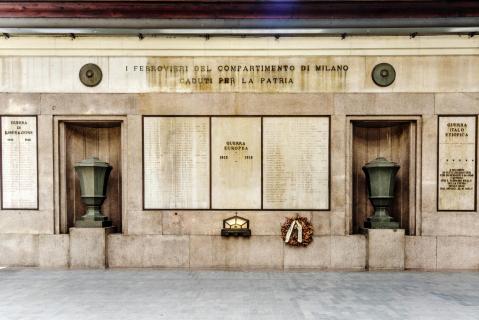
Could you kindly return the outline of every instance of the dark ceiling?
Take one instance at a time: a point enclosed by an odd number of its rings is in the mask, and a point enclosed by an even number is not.
[[[8,1],[0,1],[0,18],[127,18],[137,19],[141,18],[158,19],[348,19],[363,18],[367,19],[396,18],[438,18],[479,17],[479,1],[421,1],[399,0],[367,1],[362,0],[350,1],[283,1],[279,0],[261,1],[246,0],[240,1],[212,1],[208,0],[198,1],[166,0],[168,1]]]

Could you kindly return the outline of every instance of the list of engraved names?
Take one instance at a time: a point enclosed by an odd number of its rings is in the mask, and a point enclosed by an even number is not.
[[[243,209],[261,209],[261,117],[213,117],[211,125],[212,137],[212,209],[226,209],[230,208]]]
[[[264,118],[263,129],[263,136],[264,160],[263,164],[264,184],[263,209],[329,209],[329,117],[270,117]]]
[[[329,117],[308,117],[242,116],[220,117],[144,117],[144,197],[145,209],[232,209],[325,210],[329,209]]]
[[[473,116],[441,116],[439,119],[439,148],[438,189],[438,210],[475,210],[475,193],[476,143],[476,118]]]
[[[209,208],[209,118],[205,117],[144,117],[144,209],[173,208],[183,209],[196,208]]]
[[[6,116],[1,118],[2,139],[2,208],[7,209],[36,209],[38,206],[38,198],[37,185],[38,181],[37,168],[37,118],[33,116],[25,117],[12,117]]]

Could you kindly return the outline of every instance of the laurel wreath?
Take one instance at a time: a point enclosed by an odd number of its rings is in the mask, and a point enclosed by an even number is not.
[[[305,217],[296,216],[292,218],[287,216],[285,222],[281,226],[281,232],[283,241],[287,244],[291,246],[300,247],[305,247],[309,245],[313,240],[313,227],[310,221]],[[302,234],[302,239],[298,239],[299,229],[302,229],[301,236]],[[288,232],[293,224],[294,224],[293,228],[290,233],[289,239],[287,239]],[[297,224],[301,224],[301,228],[298,228]],[[300,242],[297,240],[303,240]]]

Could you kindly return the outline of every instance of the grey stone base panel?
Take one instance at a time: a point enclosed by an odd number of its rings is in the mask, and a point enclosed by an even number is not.
[[[89,269],[118,268],[168,268],[229,270],[233,269],[250,270],[334,270],[338,271],[377,270],[411,270],[424,271],[479,270],[479,237],[431,236],[404,236],[404,230],[370,230],[367,235],[331,236],[317,236],[307,248],[297,248],[286,246],[280,236],[252,236],[248,239],[238,238],[226,238],[215,235],[133,235],[111,234],[110,228],[72,228],[70,234],[52,235],[0,234],[0,266],[17,267],[27,267]]]

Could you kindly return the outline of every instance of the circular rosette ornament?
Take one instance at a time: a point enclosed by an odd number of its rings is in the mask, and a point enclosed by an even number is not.
[[[313,240],[313,227],[310,221],[305,217],[297,216],[293,218],[286,217],[286,221],[281,225],[281,230],[282,238],[287,245],[298,247],[305,247],[309,245]]]

